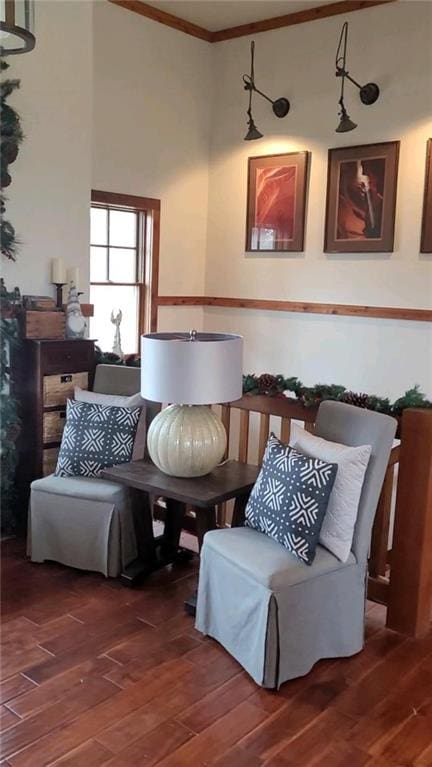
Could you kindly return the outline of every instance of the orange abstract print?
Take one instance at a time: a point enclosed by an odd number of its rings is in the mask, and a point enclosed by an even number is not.
[[[256,173],[255,217],[254,226],[260,229],[266,229],[273,230],[276,242],[292,240],[294,236],[296,201],[297,167],[293,165],[289,166],[257,168]]]

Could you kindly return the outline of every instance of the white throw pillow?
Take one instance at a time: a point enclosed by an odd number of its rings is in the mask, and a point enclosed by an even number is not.
[[[74,391],[74,398],[76,401],[85,402],[93,404],[100,404],[110,406],[126,407],[133,408],[146,406],[144,401],[139,393],[130,396],[106,394],[90,391],[83,389],[78,386],[75,386]]]
[[[296,427],[289,444],[299,451],[311,457],[338,464],[338,469],[318,541],[343,562],[346,562],[350,553],[362,487],[371,452],[371,445],[352,447],[322,439],[300,428]]]

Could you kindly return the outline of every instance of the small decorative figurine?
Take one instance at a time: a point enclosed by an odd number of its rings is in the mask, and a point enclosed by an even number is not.
[[[66,309],[66,338],[79,339],[84,337],[86,326],[86,322],[82,314],[77,291],[75,285],[72,281],[70,284],[68,299]]]
[[[112,310],[111,315],[111,321],[116,327],[114,338],[113,348],[112,349],[113,353],[123,359],[124,355],[121,346],[121,341],[120,326],[122,319],[122,311],[119,309],[117,316],[114,315],[114,310]]]

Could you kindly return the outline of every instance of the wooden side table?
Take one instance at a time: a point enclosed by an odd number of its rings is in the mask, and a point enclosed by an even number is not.
[[[133,489],[135,496],[136,524],[139,552],[139,557],[121,575],[122,582],[128,585],[134,585],[140,577],[175,560],[178,554],[180,537],[186,505],[191,506],[195,512],[199,547],[200,550],[206,531],[216,528],[216,506],[228,500],[235,499],[233,525],[238,524],[243,515],[249,494],[259,473],[260,467],[229,460],[204,477],[192,478],[180,478],[168,476],[162,472],[151,462],[144,460],[129,463],[105,469],[102,474],[104,478],[127,486]],[[156,540],[153,535],[152,518],[149,496],[160,496],[166,499],[167,510],[164,534]]]

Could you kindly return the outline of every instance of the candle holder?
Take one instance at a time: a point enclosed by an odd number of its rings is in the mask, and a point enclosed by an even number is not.
[[[64,286],[67,283],[59,283],[55,282],[57,283],[51,283],[55,285],[56,289],[56,306],[59,310],[63,308],[63,301],[62,290]]]

